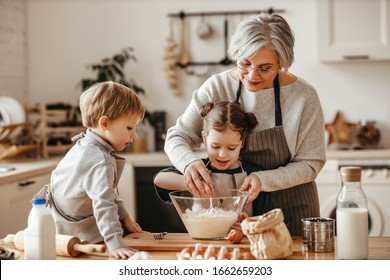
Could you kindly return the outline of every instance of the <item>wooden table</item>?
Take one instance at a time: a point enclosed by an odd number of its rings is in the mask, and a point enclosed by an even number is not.
[[[163,240],[154,240],[150,233],[143,233],[141,234],[131,234],[125,238],[126,244],[141,251],[148,251],[152,258],[158,260],[173,260],[178,259],[176,255],[183,247],[194,247],[196,243],[201,243],[206,248],[208,244],[213,244],[217,249],[222,246],[227,246],[230,251],[235,247],[239,247],[243,251],[249,251],[249,241],[245,238],[238,244],[231,244],[225,240],[216,241],[212,240],[197,240],[190,238],[188,234],[184,233],[168,233]],[[302,242],[301,237],[293,237],[293,254],[286,258],[289,260],[337,260],[336,247],[334,252],[327,253],[322,253],[306,252],[302,250]],[[390,237],[369,237],[369,260],[390,260]],[[68,260],[80,259],[81,260],[102,260],[113,259],[107,251],[106,253],[96,253],[85,255],[81,255],[76,258],[62,257],[58,255],[57,259]],[[7,244],[8,245],[0,244],[7,249],[17,250],[14,246]],[[24,255],[22,251],[17,251],[21,254],[19,259],[24,259]],[[337,247],[337,241],[335,245]]]

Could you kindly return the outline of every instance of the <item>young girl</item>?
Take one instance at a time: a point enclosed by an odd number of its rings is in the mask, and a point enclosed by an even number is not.
[[[243,191],[248,191],[240,188],[246,180],[252,182],[252,186],[260,186],[258,177],[250,173],[255,171],[259,171],[261,167],[239,160],[240,152],[244,144],[247,133],[255,127],[258,123],[253,113],[246,113],[238,103],[224,101],[216,103],[207,103],[200,107],[200,114],[203,119],[203,128],[202,135],[203,141],[206,146],[208,158],[202,159],[211,178],[214,187],[212,195],[218,195],[218,191],[222,189],[239,189]],[[206,197],[209,195],[201,192],[197,189],[191,189],[186,185],[184,175],[172,166],[161,171],[155,176],[154,181],[157,193],[163,201],[170,203],[169,192],[176,190],[187,190],[200,197]],[[261,212],[265,212],[273,208],[267,198],[266,194],[259,195],[261,188],[249,188],[250,197],[244,211],[250,216],[254,213],[259,212],[258,208],[262,208]],[[252,204],[253,198],[257,198]]]
[[[52,173],[50,185],[47,186],[47,191],[49,207],[55,219],[58,234],[73,235],[92,243],[96,243],[104,241],[114,258],[126,259],[134,254],[134,250],[125,246],[123,239],[124,232],[142,232],[140,226],[131,219],[118,195],[117,185],[124,167],[125,159],[119,157],[116,153],[126,148],[136,137],[136,126],[142,119],[144,115],[144,108],[138,96],[125,86],[112,82],[104,82],[93,85],[81,95],[80,104],[83,125],[87,128],[86,132],[75,137],[77,141],[74,145],[60,162]]]

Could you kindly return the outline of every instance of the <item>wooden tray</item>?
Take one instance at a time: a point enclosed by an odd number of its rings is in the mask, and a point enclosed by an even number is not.
[[[143,251],[175,251],[179,252],[186,247],[195,247],[195,243],[201,243],[206,248],[209,244],[213,244],[217,248],[225,246],[229,249],[238,247],[243,251],[250,251],[249,247],[250,245],[248,240],[245,236],[239,244],[232,244],[227,240],[207,240],[193,239],[186,233],[167,233],[162,240],[155,240],[152,233],[134,233],[129,235],[124,238],[126,245],[138,250]]]

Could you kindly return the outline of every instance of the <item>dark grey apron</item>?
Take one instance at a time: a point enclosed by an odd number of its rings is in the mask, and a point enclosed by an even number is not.
[[[288,164],[290,160],[291,156],[283,130],[282,119],[282,115],[280,101],[280,86],[278,76],[276,76],[274,80],[275,116],[275,127],[267,129],[262,131],[251,133],[247,136],[244,146],[240,154],[241,159],[260,166],[265,170],[271,170]],[[260,193],[260,196],[270,196],[275,207],[282,209],[286,224],[292,236],[301,236],[301,218],[312,217],[319,217],[320,213],[317,189],[315,182],[310,182],[304,184],[277,191],[266,193]],[[241,94],[241,82],[240,80],[236,95],[236,101],[238,104]],[[261,207],[253,207],[254,215],[262,215]]]
[[[224,173],[217,173],[213,172],[209,169],[207,169],[208,172],[212,181],[214,188],[214,196],[219,196],[218,192],[219,190],[230,189],[238,189],[243,185],[244,181],[247,176],[247,172],[243,170],[242,164],[240,163],[241,172],[239,173],[232,174]],[[249,205],[245,205],[243,211],[247,213],[249,217],[250,216],[253,216],[252,204],[247,204]],[[206,168],[209,165],[210,161],[206,164]]]

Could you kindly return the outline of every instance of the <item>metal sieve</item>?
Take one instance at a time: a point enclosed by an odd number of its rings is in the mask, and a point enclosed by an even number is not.
[[[335,220],[331,218],[324,218],[316,217],[314,218],[307,218],[301,219],[302,239],[302,247],[304,251],[315,252],[332,252],[334,249],[335,223]]]

